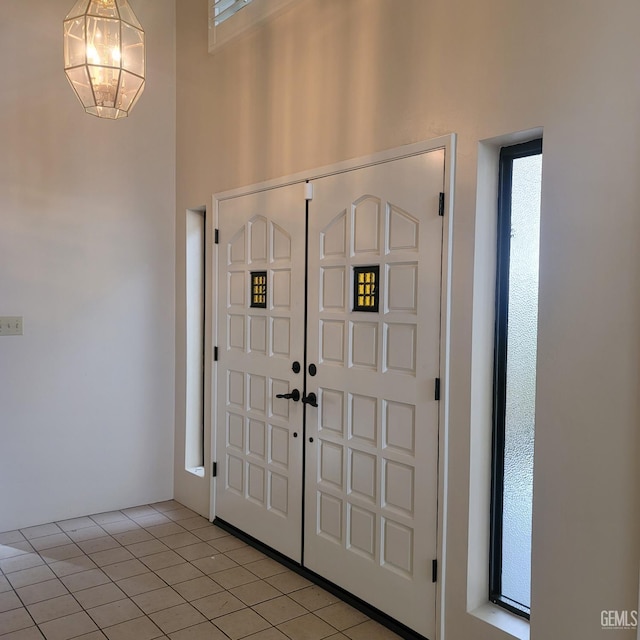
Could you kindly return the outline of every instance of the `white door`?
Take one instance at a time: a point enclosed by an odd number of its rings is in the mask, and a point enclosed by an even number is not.
[[[216,515],[297,562],[301,562],[302,460],[302,402],[277,397],[303,388],[303,372],[295,373],[292,368],[294,361],[303,362],[304,336],[304,252],[305,214],[304,184],[293,185],[220,201],[218,205],[219,244],[218,251],[218,350],[216,432],[216,453],[218,464],[216,488]]]
[[[443,219],[439,215],[439,197],[444,181],[444,150],[435,151],[315,180],[309,214],[308,363],[316,366],[316,376],[307,376],[307,393],[315,392],[318,407],[306,406],[306,452],[304,565],[427,637],[435,637],[436,590],[432,578],[432,563],[436,556],[437,529],[438,405],[434,394],[440,367],[441,281]]]
[[[440,149],[314,180],[305,229],[305,188],[298,184],[219,201],[217,447],[216,515],[429,638],[435,636],[436,586],[432,581],[432,562],[436,558],[438,473],[438,404],[434,394],[440,369],[440,342],[443,222],[439,214],[439,196],[444,184],[444,151]],[[275,397],[295,390],[307,393],[299,400]],[[291,368],[295,361],[309,365],[296,374]],[[305,259],[308,263],[305,302]],[[305,232],[308,236],[308,256],[305,252]]]

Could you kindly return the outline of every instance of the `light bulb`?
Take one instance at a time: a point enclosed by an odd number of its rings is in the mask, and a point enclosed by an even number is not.
[[[87,44],[86,50],[87,58],[91,64],[100,64],[101,60],[96,47],[92,44]]]

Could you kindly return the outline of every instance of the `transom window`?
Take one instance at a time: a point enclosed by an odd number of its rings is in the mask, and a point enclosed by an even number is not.
[[[214,21],[215,27],[229,18],[253,0],[214,0],[213,8],[214,16]]]
[[[213,54],[249,30],[261,25],[294,4],[298,0],[208,0],[209,18],[209,52]]]

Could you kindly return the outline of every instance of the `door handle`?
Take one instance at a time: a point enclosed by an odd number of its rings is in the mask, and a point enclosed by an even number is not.
[[[312,392],[312,393],[307,394],[306,396],[302,398],[302,402],[316,408],[318,407],[316,394]]]
[[[295,403],[296,402],[300,400],[300,394],[299,390],[295,389],[294,389],[289,393],[282,394],[278,394],[277,393],[276,398],[288,399],[292,399]]]

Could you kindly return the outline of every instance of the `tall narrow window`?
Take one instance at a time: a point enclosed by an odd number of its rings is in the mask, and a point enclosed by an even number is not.
[[[204,334],[205,276],[205,212],[200,210],[188,210],[186,226],[186,405],[185,462],[185,469],[199,475],[204,475]]]
[[[494,368],[494,411],[490,580],[490,600],[524,617],[529,617],[530,609],[532,505],[534,448],[539,258],[540,203],[542,168],[542,139],[503,148],[500,155],[495,353]]]

